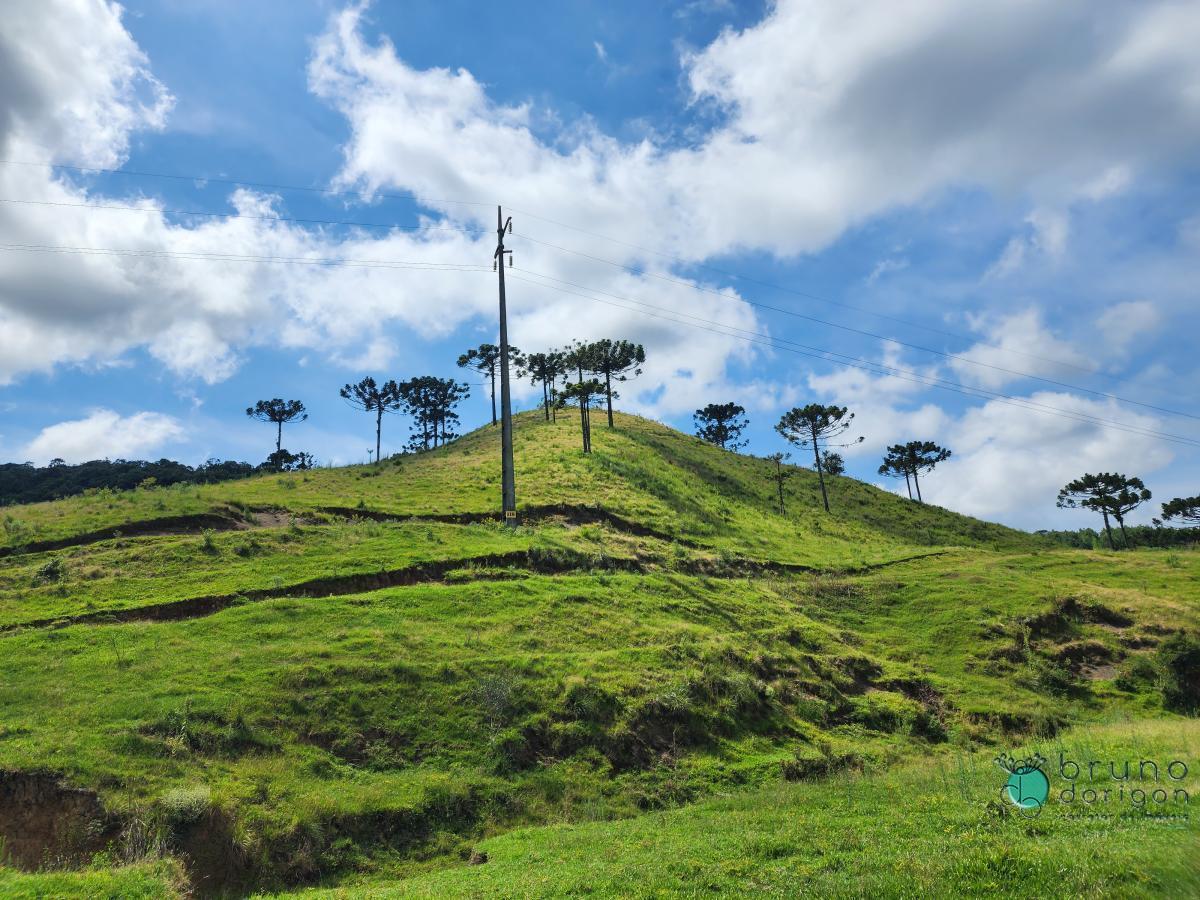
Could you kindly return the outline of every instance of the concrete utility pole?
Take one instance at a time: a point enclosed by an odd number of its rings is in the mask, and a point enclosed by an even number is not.
[[[509,347],[507,333],[507,318],[504,273],[506,254],[511,267],[511,250],[504,249],[504,237],[506,233],[511,234],[511,217],[504,219],[500,205],[497,209],[497,227],[498,242],[494,257],[494,268],[498,273],[499,299],[499,318],[502,446],[502,506],[505,523],[511,527],[517,526],[516,510],[509,372]]]

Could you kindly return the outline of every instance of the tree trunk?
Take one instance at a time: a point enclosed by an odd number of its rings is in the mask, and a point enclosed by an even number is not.
[[[612,396],[611,381],[611,375],[607,370],[605,374],[606,378],[607,412],[608,425],[611,429],[614,425],[613,418]]]
[[[1123,537],[1123,543],[1125,548],[1128,549],[1130,545],[1127,533],[1123,521],[1123,515],[1116,515],[1117,520]]]
[[[550,422],[550,406],[547,382],[543,378],[542,383],[543,387],[544,407],[545,421]]]
[[[782,473],[781,463],[777,462],[777,474],[776,476],[780,515],[785,515],[784,506],[783,478]]]
[[[814,454],[815,465],[817,470],[820,486],[824,509],[828,513],[830,509],[826,488],[823,476],[823,468],[820,459],[816,429],[812,429],[812,439]]]
[[[282,419],[277,424],[277,441],[276,450],[277,452],[281,450]]]
[[[913,500],[912,486],[909,474],[907,469],[903,469],[909,500]]]
[[[1109,544],[1111,550],[1115,550],[1115,546],[1108,515],[1107,510],[1102,509],[1102,513]]]
[[[492,418],[492,425],[497,424],[496,395],[495,383],[496,379],[496,364],[494,361],[490,369],[491,377],[491,396]]]
[[[377,411],[376,445],[376,463],[378,464],[380,460],[381,438],[381,424],[383,412],[382,405]]]
[[[912,471],[913,482],[916,488],[918,502],[923,504],[923,500],[920,489],[917,469],[914,467]]]

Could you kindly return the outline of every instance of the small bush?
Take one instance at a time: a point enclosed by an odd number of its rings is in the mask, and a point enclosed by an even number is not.
[[[197,822],[211,809],[211,791],[207,786],[199,785],[190,787],[175,788],[167,791],[159,800],[158,806],[163,816],[164,822],[173,832]]]
[[[53,558],[41,566],[37,571],[35,575],[35,581],[39,583],[46,583],[55,582],[61,580],[67,572],[65,566],[60,558]]]
[[[1178,634],[1164,642],[1158,653],[1162,674],[1161,686],[1164,706],[1171,710],[1189,715],[1200,715],[1200,639],[1192,635]]]
[[[215,542],[215,531],[212,529],[204,529],[202,533],[202,541],[201,548],[202,552],[211,555],[216,555],[220,552]]]

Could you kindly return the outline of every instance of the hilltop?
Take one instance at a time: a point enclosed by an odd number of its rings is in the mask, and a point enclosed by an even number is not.
[[[725,452],[654,422],[619,414],[616,429],[593,426],[595,453],[581,454],[578,422],[568,412],[549,424],[536,412],[516,417],[515,448],[520,528],[498,522],[499,428],[485,427],[438,450],[361,466],[260,476],[218,484],[108,492],[6,509],[0,587],[0,824],[8,854],[25,869],[47,858],[75,865],[103,851],[102,868],[78,879],[168,891],[185,879],[201,893],[372,883],[416,876],[444,879],[484,838],[521,827],[590,822],[589,829],[637,829],[626,820],[737,790],[777,790],[782,781],[833,780],[918,759],[955,759],[1105,721],[1170,717],[1161,656],[1177,633],[1200,625],[1200,559],[1194,551],[1109,553],[1055,548],[1038,537],[910,501],[849,478],[830,479],[831,515],[820,509],[815,472],[795,467],[780,516],[767,461]],[[36,882],[0,870],[0,886],[11,893]]]

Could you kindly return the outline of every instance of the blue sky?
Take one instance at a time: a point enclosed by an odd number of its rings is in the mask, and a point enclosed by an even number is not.
[[[865,441],[848,456],[849,472],[872,482],[883,446],[912,438],[938,439],[956,455],[926,482],[930,501],[1027,528],[1090,524],[1088,515],[1054,510],[1056,488],[1084,470],[1139,473],[1160,499],[1197,493],[1199,448],[1197,263],[1200,247],[1200,61],[1200,14],[1191,3],[1012,4],[784,2],[567,3],[518,9],[463,3],[45,3],[17,9],[0,34],[0,243],[0,455],[16,461],[99,456],[262,459],[273,436],[242,413],[258,397],[302,398],[311,420],[285,430],[285,444],[337,464],[365,459],[372,423],[337,398],[337,386],[364,376],[462,375],[453,359],[468,346],[495,339],[495,287],[489,264],[495,203],[514,209],[511,341],[526,350],[608,335],[645,342],[649,364],[619,405],[689,430],[696,406],[731,399],[748,407],[752,453],[786,449],[771,427],[785,409],[811,401],[847,404]],[[387,261],[388,266],[321,266],[212,258],[227,256]],[[486,421],[488,392],[478,382],[462,414],[467,427]],[[273,216],[407,226],[399,230],[271,221]],[[85,173],[51,164],[187,176],[176,178]],[[385,425],[384,444],[398,449],[408,424],[398,417]],[[522,409],[537,401],[531,386],[517,396]],[[241,217],[178,215],[173,209]]]

